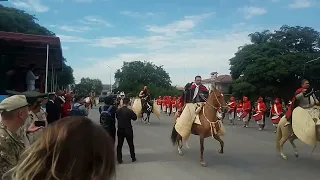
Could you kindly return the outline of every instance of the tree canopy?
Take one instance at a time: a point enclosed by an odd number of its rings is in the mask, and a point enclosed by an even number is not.
[[[92,89],[96,94],[100,94],[103,88],[103,85],[100,79],[94,79],[86,78],[82,78],[79,84],[76,84],[73,90],[75,94],[76,94],[84,96],[88,96]]]
[[[320,70],[320,61],[305,63],[316,58],[320,57],[320,33],[312,28],[310,27],[299,27],[301,26],[292,27],[285,25],[273,32],[267,30],[260,32],[256,32],[248,35],[251,39],[251,44],[247,44],[239,48],[234,57],[230,59],[230,67],[232,78],[234,79],[232,88],[234,95],[240,97],[244,95],[254,98],[258,96],[279,97],[286,99],[291,98],[292,94],[300,84],[300,80],[303,78],[310,80],[314,88],[319,88],[320,73],[316,72]]]
[[[33,15],[31,15],[22,10],[16,9],[17,8],[6,7],[2,5],[0,5],[0,31],[11,32],[30,34],[38,35],[51,36],[55,36],[55,34],[37,23],[38,19]],[[58,76],[59,81],[58,82],[58,86],[61,87],[65,87],[70,84],[74,83],[74,80],[73,71],[72,67],[67,65],[66,63],[66,59],[64,58],[63,60],[62,71]],[[49,76],[50,78],[50,73]]]
[[[176,96],[182,93],[176,88],[171,86],[171,82],[169,74],[164,70],[162,66],[158,66],[150,62],[134,61],[132,62],[124,62],[122,68],[117,70],[115,74],[115,78],[119,80],[119,87],[114,91],[123,91],[135,97],[143,87],[146,84],[154,97],[167,95]]]

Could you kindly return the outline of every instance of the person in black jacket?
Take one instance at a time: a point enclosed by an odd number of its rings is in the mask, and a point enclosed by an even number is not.
[[[128,107],[130,100],[129,98],[124,98],[123,101],[123,107],[122,107],[116,112],[116,116],[118,123],[118,128],[117,135],[118,139],[117,150],[117,159],[119,164],[123,163],[122,156],[122,148],[124,141],[124,139],[126,139],[129,146],[132,162],[136,161],[134,145],[133,140],[133,130],[131,122],[131,120],[137,120],[137,115],[130,109]]]
[[[60,118],[60,112],[57,106],[54,101],[56,97],[55,94],[49,94],[48,102],[46,104],[46,108],[47,118],[48,124],[50,124],[56,121]]]

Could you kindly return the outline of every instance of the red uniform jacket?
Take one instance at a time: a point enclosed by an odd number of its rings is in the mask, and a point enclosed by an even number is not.
[[[293,97],[291,102],[292,102],[288,109],[288,111],[287,111],[285,116],[286,116],[287,119],[291,119],[292,113],[292,112],[294,109],[295,108],[299,105],[298,104],[296,101],[296,97],[295,97],[296,95],[301,93],[302,92],[304,88],[298,88],[300,89],[296,90],[294,97]]]
[[[229,104],[229,113],[235,112],[237,105],[235,101],[231,102]]]
[[[162,101],[161,98],[158,98],[157,103],[157,105],[162,105]]]
[[[258,113],[259,110],[262,112],[259,112],[261,115],[264,115],[267,109],[265,103],[264,102],[261,102],[257,103],[257,104],[255,108],[255,112]]]
[[[172,108],[176,108],[177,106],[177,100],[175,98],[171,101],[172,107]]]
[[[283,109],[282,104],[278,103],[280,104],[273,104],[271,108],[271,112],[273,116],[279,115],[279,116],[283,113]],[[275,109],[276,107],[276,111]],[[278,111],[278,115],[277,113]]]
[[[243,106],[242,107],[243,111],[249,113],[251,110],[251,102],[249,101],[245,102],[243,102]]]
[[[171,98],[168,98],[166,102],[166,107],[169,108],[171,107]]]
[[[241,112],[243,107],[243,103],[239,102],[241,103],[237,104],[237,108],[236,112],[239,113]]]
[[[66,101],[63,106],[62,108],[62,112],[61,116],[62,118],[65,117],[70,116],[70,112],[72,107],[71,108],[71,103],[68,101]]]

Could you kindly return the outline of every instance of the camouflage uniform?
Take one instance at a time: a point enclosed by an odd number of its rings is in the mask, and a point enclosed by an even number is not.
[[[19,159],[19,157],[24,149],[24,144],[21,138],[17,133],[13,133],[8,130],[6,126],[1,122],[0,123],[0,177],[1,177],[12,168],[16,165]]]

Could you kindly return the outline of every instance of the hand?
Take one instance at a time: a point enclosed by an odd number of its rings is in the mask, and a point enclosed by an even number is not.
[[[307,89],[303,89],[302,92],[305,93],[306,93]]]
[[[29,134],[30,133],[33,133],[45,127],[36,127],[38,126],[31,125],[28,129]]]

